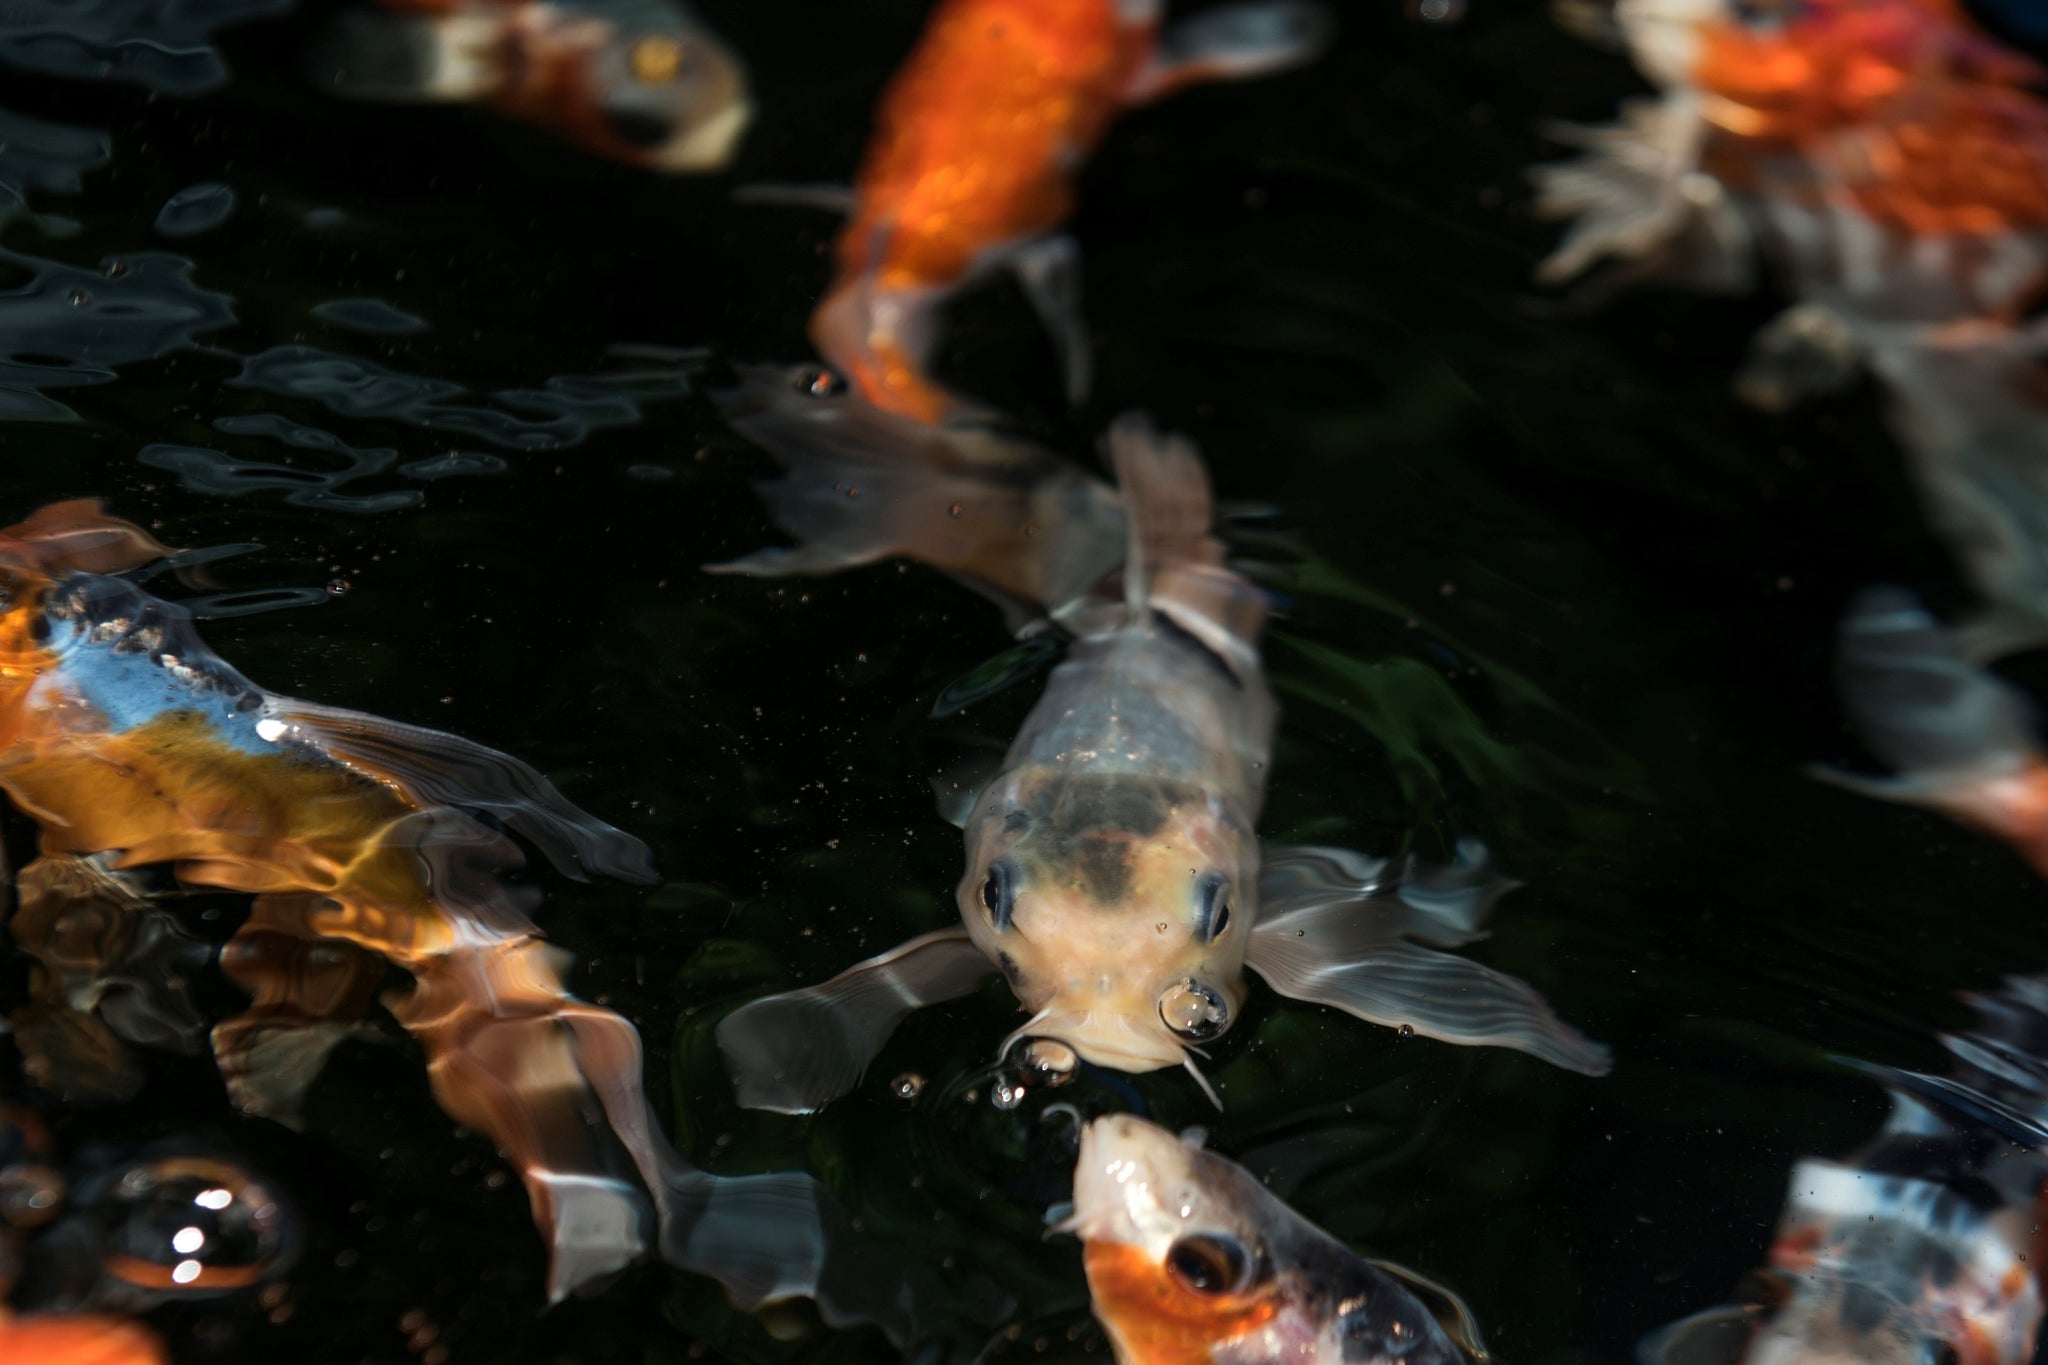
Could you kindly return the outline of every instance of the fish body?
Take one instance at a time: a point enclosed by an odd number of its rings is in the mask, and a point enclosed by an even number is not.
[[[1256,913],[1260,850],[1256,835],[1277,713],[1256,652],[1265,613],[1264,594],[1223,566],[1223,546],[1210,535],[1211,506],[1200,459],[1185,441],[1147,442],[1128,426],[1110,439],[1133,524],[1128,597],[1075,640],[965,824],[967,867],[956,896],[970,936],[1000,967],[1033,1017],[1025,1031],[1059,1040],[1093,1063],[1135,1072],[1183,1063],[1188,1045],[1221,1036],[1242,1003],[1244,950]]]
[[[1282,69],[1308,59],[1320,46],[1324,25],[1320,12],[1291,0],[1226,7],[1180,25],[1166,25],[1163,0],[942,0],[878,107],[872,137],[854,184],[852,215],[835,244],[836,277],[810,323],[813,343],[866,399],[888,411],[931,423],[962,408],[929,374],[937,306],[950,294],[998,265],[1012,265],[1063,350],[1070,390],[1086,384],[1085,333],[1078,315],[1078,261],[1071,244],[1049,237],[1073,210],[1075,173],[1123,110],[1195,81]]]
[[[1327,848],[1262,847],[1256,836],[1277,714],[1257,650],[1268,607],[1263,593],[1224,562],[1206,470],[1192,445],[1132,415],[1113,424],[1107,443],[1119,481],[1115,504],[1077,501],[1091,521],[1067,543],[1097,548],[1112,509],[1124,535],[1119,596],[1098,559],[1059,581],[1063,600],[1014,603],[1013,620],[1055,617],[1074,638],[995,773],[983,780],[941,784],[942,810],[965,830],[965,869],[955,892],[960,926],[924,935],[821,984],[753,1001],[722,1020],[717,1035],[744,1105],[804,1113],[851,1089],[898,1022],[913,1009],[971,992],[992,968],[1002,973],[1030,1018],[1010,1039],[1038,1054],[1136,1072],[1183,1064],[1237,1022],[1249,965],[1281,993],[1452,1042],[1506,1045],[1592,1075],[1607,1069],[1607,1053],[1558,1019],[1530,986],[1442,950],[1472,942],[1492,904],[1508,887],[1474,844],[1443,869]],[[841,568],[857,534],[868,558],[900,553],[959,570],[915,534],[924,512],[954,504],[968,522],[1035,500],[1030,481],[957,479],[930,461],[904,460],[879,481],[823,490],[819,473],[801,463],[769,496],[778,518],[807,536],[773,571]],[[1009,552],[1031,562],[1041,538],[1012,531]],[[1031,575],[1016,567],[993,577],[1019,585]],[[1066,480],[1056,463],[1039,466],[1042,478]]]
[[[2041,978],[2011,978],[1994,994],[1971,998],[1980,1018],[1972,1032],[1942,1040],[1957,1062],[1946,1077],[1866,1067],[1886,1082],[1894,1100],[1891,1118],[1873,1143],[1844,1161],[1805,1160],[1795,1169],[1768,1263],[1750,1302],[1690,1318],[1645,1342],[1645,1365],[1696,1365],[1741,1360],[1753,1365],[1918,1365],[1947,1358],[1964,1365],[2023,1365],[2033,1358],[2044,1301],[2037,1268],[2043,1248],[2038,1230],[2048,1181],[2048,987]]]
[[[736,54],[685,6],[670,0],[381,0],[386,13],[355,9],[337,16],[319,43],[313,62],[339,92],[361,98],[397,101],[476,101],[555,132],[601,156],[654,170],[685,173],[718,170],[730,160],[753,115],[746,71]]]
[[[1259,1365],[1264,1362],[1340,1365],[1403,1361],[1405,1365],[1463,1365],[1467,1358],[1417,1292],[1421,1286],[1389,1267],[1361,1258],[1276,1198],[1244,1169],[1135,1116],[1117,1115],[1094,1120],[1081,1131],[1072,1213],[1059,1227],[1082,1238],[1093,1311],[1109,1336],[1119,1365]]]

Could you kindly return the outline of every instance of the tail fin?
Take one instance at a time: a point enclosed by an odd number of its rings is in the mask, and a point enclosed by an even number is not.
[[[1133,617],[1148,608],[1161,613],[1238,669],[1257,666],[1257,644],[1269,607],[1264,592],[1225,566],[1224,544],[1212,533],[1215,511],[1208,474],[1195,445],[1183,436],[1159,432],[1145,415],[1132,413],[1115,420],[1105,441],[1123,496],[1128,530],[1124,566],[1125,605]]]
[[[2034,747],[2031,709],[2024,697],[1995,676],[1966,661],[1959,640],[1905,589],[1877,587],[1860,594],[1840,629],[1837,677],[1845,706],[1863,742],[1902,776],[1900,795],[1974,782],[2021,768]]]
[[[788,472],[759,488],[772,520],[801,543],[758,551],[713,570],[761,576],[821,574],[897,557],[919,560],[959,579],[1005,606],[1014,627],[1061,611],[1092,594],[1123,557],[1124,518],[1113,491],[1058,455],[1020,439],[971,424],[934,425],[882,410],[816,372],[752,366],[720,400],[732,427],[774,455]]]
[[[479,13],[397,15],[356,7],[336,15],[315,38],[308,51],[307,66],[315,81],[350,99],[399,103],[475,101],[495,93],[505,82],[509,8],[492,6]]]
[[[2038,1127],[2048,1128],[2048,976],[2008,977],[1998,990],[1987,994],[1969,994],[1963,998],[1979,1012],[1977,1027],[1959,1035],[1943,1035],[1941,1042],[1958,1059],[1952,1075],[1956,1083],[2006,1109],[2025,1116]]]

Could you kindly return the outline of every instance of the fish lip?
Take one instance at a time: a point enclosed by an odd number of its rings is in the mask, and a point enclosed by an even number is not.
[[[742,137],[752,123],[756,108],[749,97],[742,95],[713,115],[661,149],[655,161],[662,169],[686,172],[720,170],[730,162]]]

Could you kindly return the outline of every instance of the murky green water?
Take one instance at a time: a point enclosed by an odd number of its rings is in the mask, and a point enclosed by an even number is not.
[[[961,306],[950,372],[1073,452],[1119,410],[1142,406],[1201,440],[1223,497],[1273,504],[1302,547],[1267,655],[1285,710],[1265,832],[1275,839],[1436,851],[1476,834],[1526,886],[1503,904],[1483,953],[1619,1053],[1613,1076],[1589,1081],[1514,1054],[1410,1040],[1255,988],[1247,1019],[1216,1051],[1220,1117],[1179,1074],[1060,1093],[1086,1110],[1143,1102],[1161,1123],[1195,1124],[1342,1238],[1459,1288],[1509,1361],[1617,1361],[1641,1333],[1719,1298],[1761,1252],[1793,1159],[1850,1147],[1881,1119],[1880,1093],[1828,1064],[1831,1052],[1923,1064],[1961,1012],[1948,993],[2039,965],[2039,886],[2013,857],[1940,821],[1812,784],[1800,764],[1854,758],[1827,681],[1830,632],[1849,592],[1877,579],[1961,592],[1914,509],[1868,391],[1775,420],[1738,408],[1726,388],[1741,342],[1775,305],[1640,292],[1601,305],[1537,298],[1524,281],[1552,231],[1528,218],[1522,168],[1552,154],[1541,121],[1602,116],[1634,84],[1621,62],[1555,31],[1537,4],[1481,5],[1456,25],[1420,24],[1390,4],[1348,4],[1338,50],[1305,74],[1195,92],[1124,120],[1083,176],[1079,220],[1101,376],[1086,410],[1065,411],[1040,331],[1006,286]],[[232,83],[197,98],[17,72],[0,98],[16,113],[108,132],[111,157],[72,193],[32,186],[30,207],[74,223],[7,222],[0,334],[15,421],[0,422],[8,519],[57,496],[99,495],[173,544],[263,543],[217,568],[222,590],[299,589],[305,604],[208,622],[209,641],[266,687],[465,733],[534,761],[575,800],[652,843],[666,879],[657,890],[553,883],[541,923],[576,958],[575,989],[633,1019],[648,1041],[648,1087],[684,1154],[720,1173],[804,1167],[826,1180],[880,1240],[951,1287],[945,1350],[995,1359],[1103,1358],[1072,1241],[1042,1238],[1044,1207],[1066,1196],[1066,1125],[988,1103],[992,1049],[1016,1018],[1001,984],[910,1020],[855,1094],[810,1120],[740,1112],[712,1042],[722,1012],[948,922],[961,854],[924,781],[968,740],[1008,738],[1037,684],[932,722],[932,698],[1006,643],[982,602],[914,567],[777,585],[697,572],[772,537],[747,488],[768,462],[721,429],[701,386],[723,360],[798,360],[832,221],[729,200],[738,183],[844,179],[878,88],[915,35],[924,4],[706,3],[701,8],[750,61],[763,115],[731,175],[675,181],[605,164],[486,113],[342,105],[307,87],[297,58],[317,11],[225,31]],[[405,1362],[423,1320],[457,1361],[884,1360],[879,1334],[827,1332],[802,1308],[738,1317],[711,1284],[645,1265],[600,1295],[541,1314],[543,1258],[517,1179],[435,1107],[415,1048],[393,1028],[386,1044],[346,1044],[316,1091],[305,1135],[232,1114],[209,1061],[164,1058],[133,1104],[63,1117],[73,1147],[202,1132],[251,1154],[301,1206],[306,1241],[283,1322],[234,1299],[159,1311],[181,1361]],[[357,478],[204,491],[141,452],[156,445]],[[209,181],[234,188],[233,217],[202,235],[166,240],[151,225],[174,192]],[[431,324],[412,335],[364,334],[314,316],[318,304],[372,297]],[[708,349],[708,368],[612,355],[618,345]],[[901,1073],[926,1081],[914,1104],[890,1093]]]

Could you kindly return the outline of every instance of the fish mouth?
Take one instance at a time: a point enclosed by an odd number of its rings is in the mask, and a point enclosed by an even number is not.
[[[657,162],[662,169],[687,172],[716,170],[725,166],[731,159],[743,134],[750,125],[754,114],[754,105],[743,95],[662,149]]]

